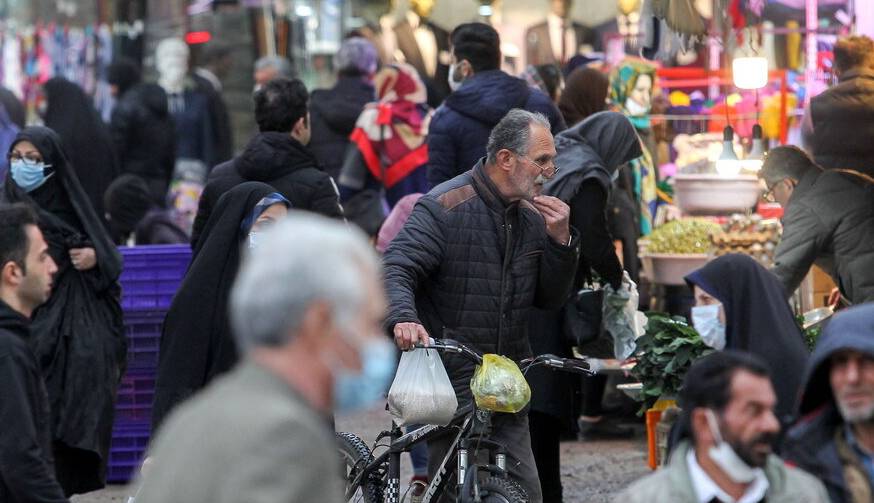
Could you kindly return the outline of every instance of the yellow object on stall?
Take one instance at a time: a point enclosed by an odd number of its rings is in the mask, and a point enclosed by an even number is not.
[[[690,97],[687,93],[678,90],[672,91],[669,96],[669,101],[672,106],[691,106],[691,101]]]
[[[779,93],[763,98],[763,107],[760,119],[760,123],[763,129],[763,136],[766,138],[779,138],[781,133],[780,124],[781,115],[780,112],[780,105],[781,95]],[[793,93],[788,93],[786,97],[787,99],[787,110],[793,110],[797,107],[798,97]],[[793,119],[790,116],[790,126]]]
[[[477,366],[470,384],[477,407],[494,412],[516,413],[520,411],[529,403],[531,396],[531,389],[516,363],[506,357],[495,354],[484,354],[482,365]]]

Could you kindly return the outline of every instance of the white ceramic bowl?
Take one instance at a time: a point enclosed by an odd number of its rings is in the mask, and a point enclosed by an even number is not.
[[[684,277],[691,272],[705,265],[709,261],[710,256],[706,254],[643,254],[641,259],[646,276],[652,283],[671,286],[676,285],[685,285]]]
[[[761,183],[756,176],[750,175],[725,176],[713,174],[679,174],[674,177],[674,184],[675,204],[685,213],[691,215],[718,215],[744,212],[755,206],[763,190]]]

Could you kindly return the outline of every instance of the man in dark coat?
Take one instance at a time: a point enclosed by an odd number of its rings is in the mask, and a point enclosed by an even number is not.
[[[556,134],[565,128],[565,124],[558,110],[549,97],[539,91],[530,88],[525,81],[511,76],[500,70],[501,55],[499,34],[490,26],[482,23],[460,24],[451,35],[452,51],[451,85],[456,88],[436,112],[431,122],[428,137],[429,160],[427,170],[428,181],[433,187],[466,171],[484,155],[490,131],[511,109],[518,108],[544,114],[550,122],[552,134]]]
[[[206,46],[199,55],[200,65],[192,71],[192,77],[198,89],[208,96],[209,111],[214,136],[213,140],[215,159],[216,163],[225,162],[233,157],[234,147],[232,125],[227,106],[222,96],[223,89],[222,80],[230,71],[233,65],[232,50],[230,46],[214,43]]]
[[[255,107],[255,116],[260,132],[253,137],[241,155],[214,168],[202,193],[191,236],[192,246],[196,244],[214,206],[222,195],[232,188],[246,181],[258,181],[271,185],[290,202],[292,208],[311,211],[335,218],[343,218],[343,212],[339,202],[339,194],[334,180],[321,169],[312,151],[307,148],[311,135],[308,107],[308,93],[303,83],[297,79],[278,78],[268,82],[254,95]]]
[[[791,146],[780,146],[769,152],[760,174],[768,186],[769,194],[784,207],[782,239],[776,250],[775,264],[773,270],[790,293],[796,290],[814,262],[831,276],[839,288],[843,297],[851,303],[860,303],[874,301],[874,194],[874,179],[859,172],[846,169],[822,170],[799,148]]]
[[[333,179],[338,179],[344,160],[344,155],[350,143],[349,138],[365,105],[375,99],[375,94],[372,79],[377,67],[378,57],[376,49],[369,41],[360,37],[353,37],[344,41],[334,58],[334,66],[338,73],[337,83],[330,89],[312,91],[310,106],[312,137],[309,147],[324,169]]]
[[[110,132],[122,173],[135,174],[145,179],[155,202],[163,208],[171,176],[175,167],[176,149],[175,126],[169,112],[167,95],[161,87],[155,84],[140,83],[139,71],[135,63],[123,59],[113,63],[108,70],[108,81],[112,87],[112,91],[119,101],[113,111],[110,126]]]
[[[874,501],[874,458],[871,454],[874,450],[874,305],[865,305],[852,308],[835,316],[826,327],[807,367],[799,410],[802,419],[788,432],[783,451],[785,460],[807,471],[824,482],[832,503],[858,503]]]
[[[48,298],[51,292],[52,279],[57,267],[48,252],[48,247],[38,226],[36,213],[24,204],[0,206],[0,398],[0,502],[67,502],[63,491],[55,478],[52,456],[52,438],[48,398],[37,358],[28,346],[30,318],[33,311]]]
[[[577,233],[568,225],[569,207],[556,198],[540,195],[544,181],[555,174],[555,149],[546,118],[523,110],[512,110],[495,127],[488,141],[487,156],[471,170],[437,187],[419,200],[403,229],[389,246],[384,257],[386,290],[391,301],[386,326],[402,350],[430,337],[455,339],[488,353],[502,354],[516,361],[531,355],[527,322],[533,307],[556,308],[566,300],[576,270],[579,251]],[[532,453],[526,409],[518,414],[495,414],[493,439],[506,446],[513,461],[509,463],[511,476],[525,488],[532,502],[541,501],[540,485]],[[469,361],[448,355],[443,360],[461,404],[471,402],[470,381],[474,368]],[[429,444],[429,471],[433,477],[452,440],[447,437]]]
[[[809,108],[809,117],[805,117],[805,142],[817,163],[825,169],[841,168],[858,170],[874,176],[874,144],[871,140],[874,135],[874,41],[865,36],[852,36],[840,40],[834,47],[834,70],[839,83],[812,99]]]

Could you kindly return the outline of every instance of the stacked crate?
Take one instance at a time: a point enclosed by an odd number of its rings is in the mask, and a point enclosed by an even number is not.
[[[123,271],[120,278],[125,329],[128,343],[127,370],[118,388],[112,441],[108,466],[107,481],[113,483],[125,483],[131,479],[141,460],[149,441],[151,413],[162,325],[171,301],[183,278],[191,258],[191,251],[189,245],[157,245],[155,246],[121,247],[120,251],[124,259]]]

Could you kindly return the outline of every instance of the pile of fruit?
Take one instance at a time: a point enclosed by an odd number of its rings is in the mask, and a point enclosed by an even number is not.
[[[712,244],[711,234],[723,232],[718,224],[706,219],[696,218],[686,218],[669,222],[657,228],[647,237],[648,243],[646,247],[646,253],[655,254],[706,254],[710,252]]]
[[[775,249],[780,240],[782,228],[778,219],[762,219],[761,215],[754,214],[750,216],[742,215],[734,215],[724,224],[722,233],[716,233],[711,236],[715,255],[719,256],[731,253],[742,253],[750,256],[766,267],[770,267],[773,263]]]

